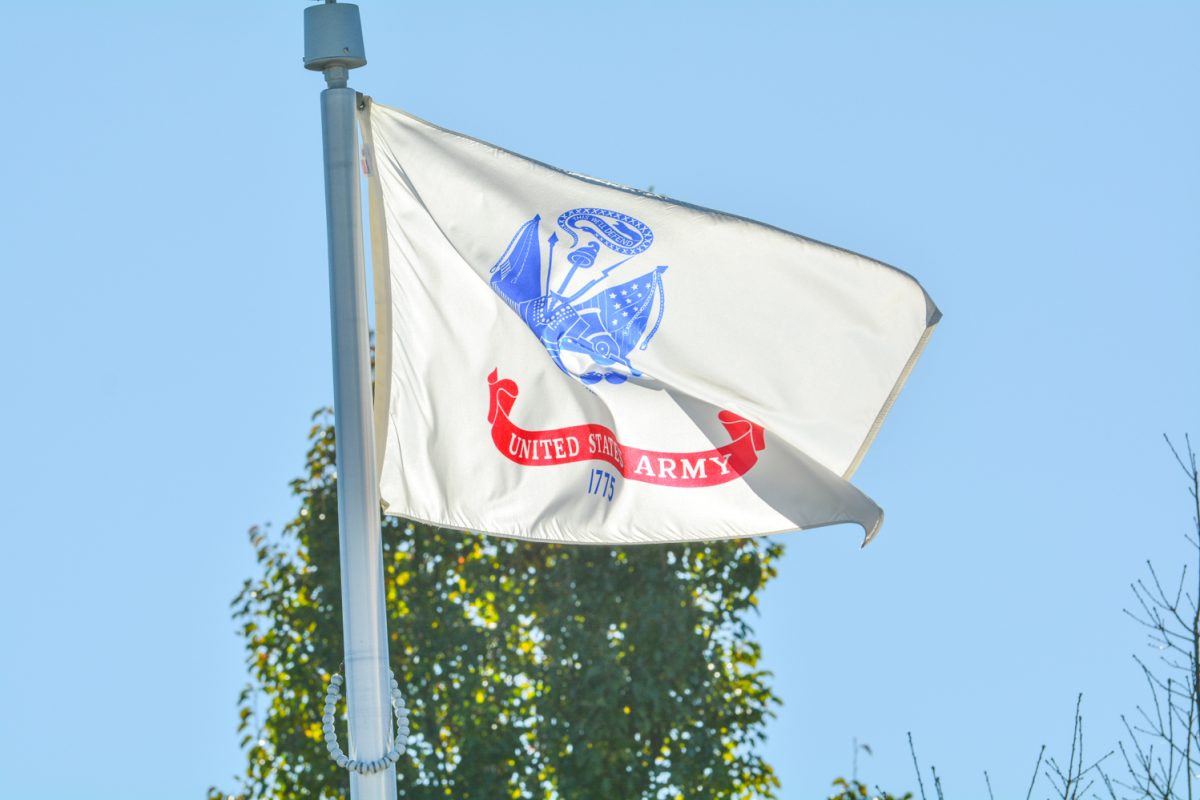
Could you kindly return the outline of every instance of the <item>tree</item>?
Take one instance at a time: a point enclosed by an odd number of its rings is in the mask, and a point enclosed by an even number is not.
[[[778,699],[772,694],[748,620],[782,550],[779,544],[760,539],[668,546],[572,547],[518,542],[450,531],[385,516],[383,531],[392,665],[412,713],[412,741],[398,767],[400,796],[411,798],[582,800],[774,797],[778,778],[756,750]],[[334,435],[327,416],[314,418],[306,473],[291,484],[300,502],[299,514],[277,535],[266,529],[250,530],[260,571],[235,597],[233,617],[241,624],[251,679],[237,701],[248,765],[239,790],[244,798],[344,798],[347,775],[326,754],[319,722],[325,687],[342,660]],[[210,798],[228,796],[214,787]]]
[[[837,794],[829,796],[828,800],[912,800],[912,793],[907,793],[901,796],[882,791],[877,788],[875,792],[871,792],[867,785],[856,779],[848,781],[839,777],[832,782]]]
[[[1137,607],[1125,613],[1146,629],[1150,645],[1160,656],[1152,662],[1135,656],[1149,690],[1151,703],[1139,707],[1133,720],[1123,717],[1127,737],[1118,746],[1125,774],[1113,778],[1105,768],[1112,751],[1094,760],[1084,758],[1082,695],[1077,700],[1070,752],[1063,764],[1052,757],[1044,761],[1045,747],[1039,753],[1025,800],[1032,799],[1039,778],[1043,778],[1056,799],[1069,800],[1103,796],[1115,800],[1196,800],[1200,795],[1200,470],[1190,438],[1186,437],[1182,454],[1168,438],[1167,445],[1185,475],[1193,509],[1192,532],[1184,536],[1197,559],[1196,576],[1189,585],[1187,564],[1181,570],[1178,583],[1164,584],[1152,563],[1147,561],[1148,576],[1131,584]],[[910,734],[909,740],[922,800],[926,795]],[[936,771],[931,771],[937,799],[944,796]],[[994,797],[987,772],[983,773],[989,798]],[[831,800],[849,799],[849,790]]]
[[[1151,663],[1135,656],[1148,686],[1151,703],[1146,707],[1139,706],[1133,721],[1123,718],[1128,738],[1119,745],[1127,775],[1122,779],[1106,781],[1113,799],[1122,794],[1139,798],[1156,798],[1160,800],[1191,799],[1200,794],[1200,568],[1189,584],[1187,564],[1181,571],[1178,584],[1165,586],[1151,563],[1147,562],[1149,579],[1140,579],[1131,586],[1138,605],[1126,613],[1147,629],[1150,644],[1161,656]],[[1188,481],[1194,512],[1192,534],[1184,536],[1200,561],[1200,470],[1189,438],[1185,437],[1185,451],[1181,454],[1168,438],[1167,443]]]

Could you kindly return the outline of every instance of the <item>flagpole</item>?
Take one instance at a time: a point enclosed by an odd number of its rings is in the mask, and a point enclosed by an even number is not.
[[[340,559],[343,609],[344,659],[349,736],[348,757],[360,763],[381,760],[391,747],[391,709],[379,496],[375,464],[364,256],[362,238],[355,91],[347,86],[349,70],[366,64],[357,5],[330,1],[305,8],[305,68],[323,72],[328,87],[321,94],[332,330]],[[351,800],[395,800],[396,771],[390,762],[384,769],[368,774],[350,770]]]

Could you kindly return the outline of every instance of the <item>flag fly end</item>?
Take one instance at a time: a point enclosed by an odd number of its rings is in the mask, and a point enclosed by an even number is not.
[[[878,534],[882,526],[884,519],[884,512],[881,510],[877,519],[873,525],[868,529],[864,528],[865,536],[859,548],[864,550],[875,538]]]

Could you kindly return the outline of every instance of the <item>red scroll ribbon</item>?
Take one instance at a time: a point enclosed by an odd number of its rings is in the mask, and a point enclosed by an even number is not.
[[[765,443],[762,427],[728,411],[720,411],[718,418],[731,437],[731,443],[715,449],[694,452],[676,453],[646,450],[621,444],[611,430],[602,425],[588,424],[538,431],[529,431],[514,424],[509,417],[519,391],[517,384],[511,379],[500,379],[496,369],[488,377],[490,388],[489,422],[492,426],[492,440],[499,452],[515,463],[527,466],[547,466],[593,460],[606,462],[627,479],[667,486],[694,488],[718,485],[740,477],[754,466]]]

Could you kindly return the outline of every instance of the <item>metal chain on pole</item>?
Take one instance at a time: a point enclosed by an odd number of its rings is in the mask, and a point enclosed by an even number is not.
[[[396,723],[395,737],[391,749],[382,757],[373,761],[362,761],[348,758],[342,750],[338,741],[335,725],[335,715],[337,702],[340,698],[343,679],[340,674],[332,675],[326,692],[323,719],[323,727],[324,737],[330,756],[339,766],[360,774],[374,774],[397,762],[405,751],[409,730],[408,711],[394,675],[389,672],[391,687],[391,704]]]

